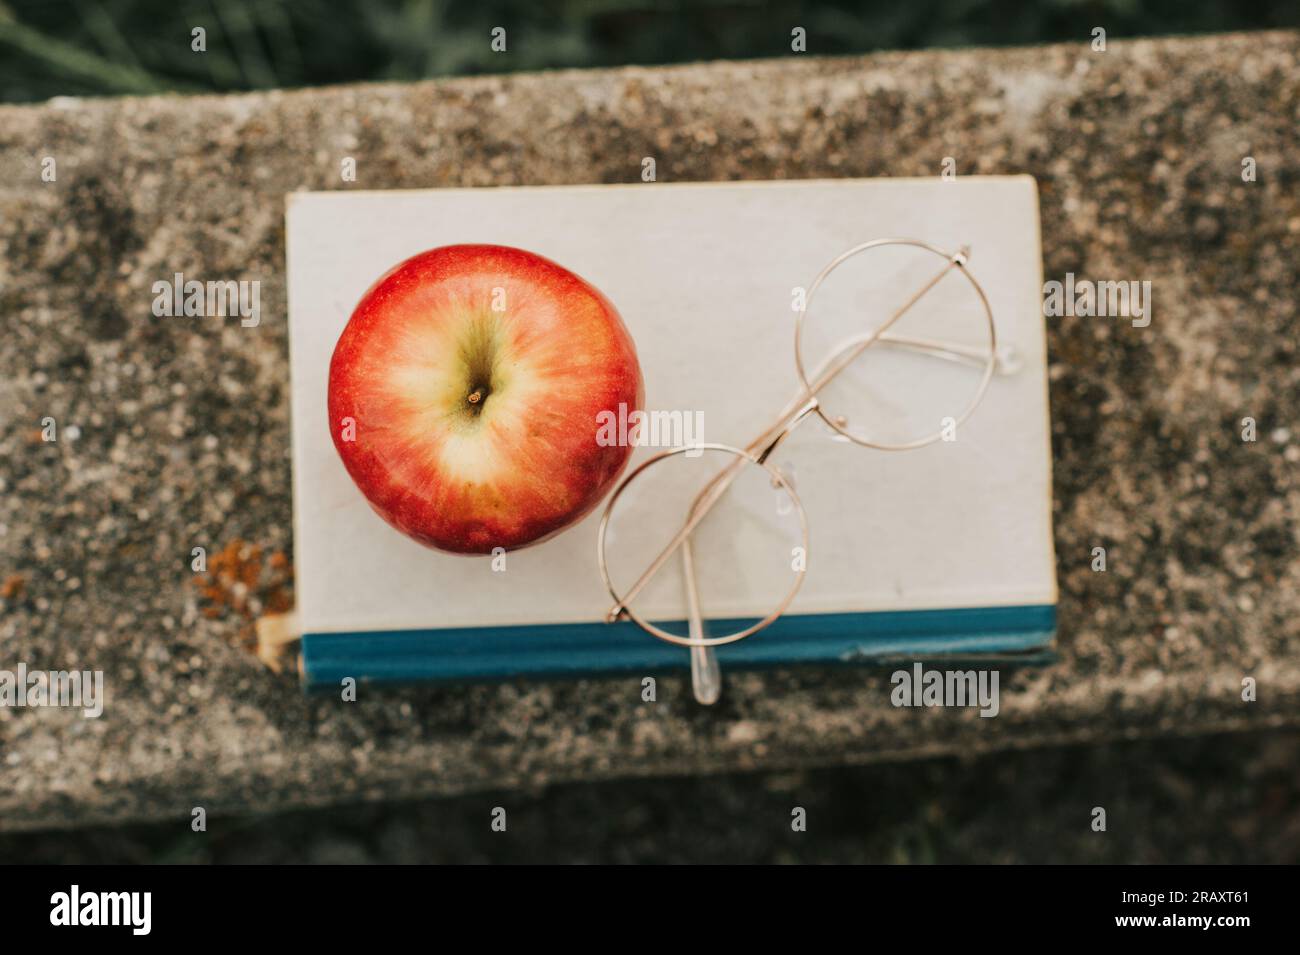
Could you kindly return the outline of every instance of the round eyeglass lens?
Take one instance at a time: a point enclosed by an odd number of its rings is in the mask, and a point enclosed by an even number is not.
[[[792,485],[776,468],[762,465],[738,449],[707,445],[657,454],[630,473],[607,506],[601,537],[607,586],[638,623],[662,639],[691,646],[689,621],[693,590],[703,623],[701,638],[713,646],[741,639],[768,625],[788,606],[802,581],[807,563],[806,518]],[[636,583],[677,535],[694,512],[703,515],[686,539],[634,596],[629,596]]]
[[[993,370],[996,341],[992,315],[983,292],[964,266],[953,265],[947,253],[927,246],[901,242],[880,242],[852,249],[829,266],[807,293],[797,335],[797,359],[803,382],[817,391],[822,418],[842,437],[873,448],[901,449],[921,446],[953,435],[978,404]],[[841,370],[818,388],[820,378],[836,366]]]

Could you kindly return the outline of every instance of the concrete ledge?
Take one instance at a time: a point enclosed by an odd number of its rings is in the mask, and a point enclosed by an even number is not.
[[[17,828],[246,810],[612,777],[848,763],[1147,735],[1246,730],[1300,723],[1300,396],[1296,291],[1300,246],[1300,35],[1281,33],[1116,43],[1100,55],[1085,45],[563,73],[226,97],[121,99],[0,108],[0,458],[1,667],[104,668],[110,704],[98,721],[64,710],[0,710],[0,827]],[[1152,281],[1155,319],[1145,330],[1111,318],[1050,320],[1061,639],[1059,663],[1004,676],[1001,716],[891,708],[887,672],[794,672],[736,676],[715,712],[695,708],[681,684],[661,686],[660,704],[641,705],[636,681],[389,692],[352,705],[301,697],[292,678],[270,674],[245,649],[247,617],[192,587],[189,549],[249,541],[263,552],[229,555],[267,603],[289,595],[288,571],[269,556],[291,552],[282,201],[289,190],[637,181],[641,156],[656,156],[660,180],[936,175],[948,155],[961,173],[1031,173],[1040,179],[1046,274]],[[150,285],[175,273],[262,280],[263,324],[152,317]],[[341,157],[357,158],[358,182],[339,182]],[[59,442],[39,440],[44,416],[58,420]],[[1092,547],[1107,547],[1108,572],[1090,570]],[[57,159],[57,182],[41,182],[41,157]],[[1258,702],[1241,701],[1242,677],[1258,680]],[[1258,161],[1258,181],[1242,182],[1242,157]],[[1258,441],[1241,441],[1242,418],[1258,421]]]

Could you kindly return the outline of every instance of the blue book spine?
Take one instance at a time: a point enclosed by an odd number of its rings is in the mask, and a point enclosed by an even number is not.
[[[689,668],[688,650],[656,639],[629,622],[305,634],[302,641],[302,672],[307,689],[333,688],[348,676],[362,683],[487,682],[515,679],[544,680],[624,674],[648,674]],[[1007,654],[1027,655],[1050,646],[1056,630],[1056,607],[1052,604],[836,614],[787,615],[748,639],[716,648],[722,670],[804,665],[859,665],[919,656],[974,657]],[[730,628],[749,621],[717,621]]]

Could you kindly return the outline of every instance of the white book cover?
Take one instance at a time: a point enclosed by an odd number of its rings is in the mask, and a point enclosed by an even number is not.
[[[743,446],[799,389],[793,357],[792,289],[807,288],[826,263],[855,245],[880,237],[910,237],[947,249],[971,248],[970,270],[982,286],[996,320],[999,346],[1014,349],[1019,370],[993,378],[981,405],[961,427],[959,439],[905,452],[873,451],[835,440],[821,421],[802,426],[778,453],[795,464],[814,555],[790,615],[1053,605],[1057,599],[1051,521],[1050,437],[1037,192],[1030,177],[968,177],[952,181],[903,179],[454,189],[415,191],[298,193],[288,196],[287,219],[298,626],[308,635],[601,622],[610,602],[598,571],[595,543],[600,510],[546,543],[509,554],[509,574],[492,574],[489,559],[440,554],[405,538],[376,516],[348,476],[333,445],[325,412],[331,351],[360,298],[376,279],[408,256],[446,244],[483,243],[516,246],[550,258],[594,284],[617,306],[636,344],[646,385],[647,409],[699,409],[704,426],[701,440]],[[725,611],[762,616],[772,607],[772,593],[758,593]],[[638,447],[633,466],[653,451]]]

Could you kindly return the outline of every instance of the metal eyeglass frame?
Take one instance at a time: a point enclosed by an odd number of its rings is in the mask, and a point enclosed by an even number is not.
[[[603,581],[614,603],[605,616],[606,622],[629,620],[658,639],[690,649],[693,693],[700,704],[714,704],[721,693],[721,673],[712,648],[739,641],[769,626],[784,613],[798,592],[806,574],[806,564],[795,572],[795,581],[776,609],[753,625],[722,637],[705,638],[690,535],[748,463],[766,469],[774,487],[784,489],[793,503],[801,530],[803,553],[807,557],[809,541],[806,514],[797,494],[784,475],[767,461],[775,450],[808,415],[817,414],[831,429],[857,445],[882,450],[912,450],[940,440],[945,428],[916,440],[897,444],[867,440],[849,431],[845,420],[827,415],[816,394],[871,346],[880,343],[984,369],[975,394],[951,428],[967,420],[982,400],[995,370],[1008,375],[1019,369],[1012,351],[998,352],[995,321],[985,292],[967,268],[971,250],[964,246],[951,253],[923,241],[903,238],[882,238],[854,246],[831,261],[819,273],[797,311],[795,334],[795,364],[802,388],[769,425],[743,449],[723,444],[701,443],[669,449],[653,455],[624,477],[608,500],[597,531],[597,559]],[[802,340],[807,310],[818,288],[835,269],[854,256],[887,245],[913,246],[945,259],[945,265],[878,328],[845,341],[810,377],[804,367]],[[681,528],[622,597],[611,580],[606,553],[607,532],[613,508],[628,486],[650,467],[666,458],[696,450],[713,450],[735,456],[696,496]],[[888,329],[955,268],[960,271],[977,293],[988,327],[989,349],[957,343],[890,334]],[[688,637],[673,634],[642,618],[629,604],[680,547],[682,551],[688,609]]]

